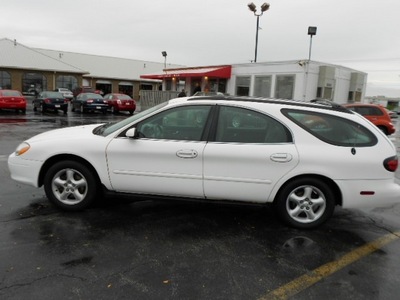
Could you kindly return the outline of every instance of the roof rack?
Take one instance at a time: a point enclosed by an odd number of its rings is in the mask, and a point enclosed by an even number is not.
[[[213,96],[201,96],[189,97],[187,101],[200,100],[222,100],[234,102],[235,101],[244,101],[264,103],[277,104],[294,105],[292,106],[314,107],[318,106],[320,108],[331,110],[339,111],[341,112],[352,113],[352,111],[341,105],[330,100],[317,98],[309,101],[290,99],[268,98],[257,97],[241,96],[217,95]]]

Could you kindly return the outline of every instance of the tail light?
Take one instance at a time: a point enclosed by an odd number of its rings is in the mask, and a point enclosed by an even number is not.
[[[122,103],[120,99],[118,99],[117,102],[117,104],[121,105]]]
[[[64,100],[64,103],[68,103],[68,99],[66,97]]]
[[[397,156],[393,156],[384,160],[383,164],[386,170],[390,171],[391,172],[395,172],[397,170],[398,166],[398,158]]]
[[[107,100],[103,100],[104,103],[107,104],[108,104],[108,101]]]
[[[43,100],[45,101],[43,102],[47,103],[51,103],[51,100],[47,98]]]
[[[88,98],[87,103],[93,103],[93,99],[89,99]]]

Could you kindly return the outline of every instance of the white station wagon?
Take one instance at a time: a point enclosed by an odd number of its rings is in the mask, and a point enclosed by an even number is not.
[[[327,101],[304,102],[289,100],[229,97],[217,96],[208,97],[190,97],[174,99],[132,116],[117,123],[98,124],[58,129],[40,134],[25,141],[9,156],[8,165],[13,179],[37,187],[43,186],[48,199],[62,209],[71,211],[84,209],[100,198],[103,192],[128,193],[138,197],[155,196],[159,199],[195,199],[205,201],[238,201],[252,203],[272,203],[284,222],[298,228],[312,228],[320,225],[330,218],[337,204],[345,208],[369,206],[382,206],[400,202],[400,185],[396,184],[394,175],[398,165],[395,146],[376,126],[361,116],[337,104]]]

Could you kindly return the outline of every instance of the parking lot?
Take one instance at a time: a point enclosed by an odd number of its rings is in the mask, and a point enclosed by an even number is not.
[[[130,115],[63,113],[34,113],[29,106],[26,115],[9,112],[0,112],[0,298],[7,299],[285,299],[397,299],[400,291],[400,239],[400,204],[387,208],[348,210],[337,208],[332,219],[318,229],[305,231],[289,228],[280,222],[270,207],[261,206],[208,204],[156,201],[129,201],[125,198],[112,198],[85,211],[76,213],[61,212],[48,203],[43,190],[20,184],[10,179],[7,167],[7,157],[21,141],[42,131],[69,126],[117,121]],[[391,137],[400,153],[400,124],[396,122],[397,133]],[[400,169],[395,175],[400,179]]]

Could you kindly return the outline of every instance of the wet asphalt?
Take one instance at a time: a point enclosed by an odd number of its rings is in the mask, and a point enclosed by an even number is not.
[[[65,116],[61,113],[34,113],[29,107],[26,115],[0,111],[0,299],[323,299],[397,299],[400,292],[400,205],[382,209],[346,210],[337,208],[332,219],[318,229],[305,231],[288,228],[280,222],[270,207],[153,201],[129,201],[125,198],[110,197],[107,201],[83,212],[67,213],[57,210],[47,201],[43,190],[20,184],[10,179],[7,164],[7,157],[23,139],[47,130],[68,126],[115,121],[128,117],[127,114],[113,115],[69,113]],[[398,133],[391,137],[400,151],[400,119],[397,125]],[[396,176],[400,178],[399,169]]]

